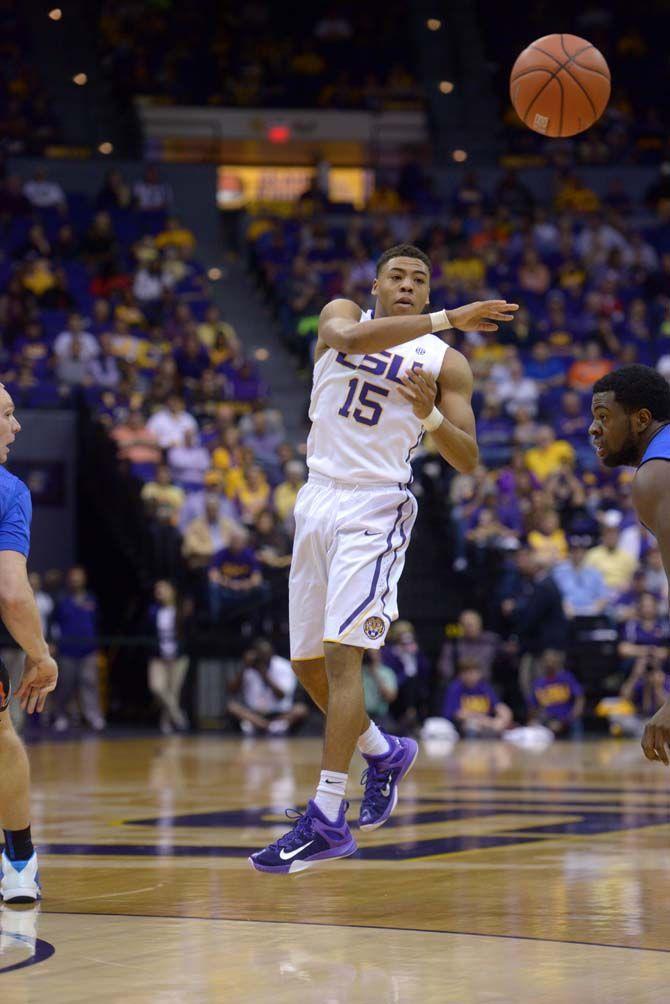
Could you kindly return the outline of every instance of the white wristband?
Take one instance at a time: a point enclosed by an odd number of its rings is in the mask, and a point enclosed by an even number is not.
[[[444,416],[438,408],[434,406],[431,412],[426,418],[422,420],[422,424],[425,431],[430,432],[434,431],[441,425],[444,420]]]
[[[451,329],[452,325],[448,318],[446,310],[440,310],[429,314],[432,332]]]

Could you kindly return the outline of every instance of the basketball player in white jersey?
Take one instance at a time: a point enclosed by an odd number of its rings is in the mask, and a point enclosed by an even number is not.
[[[454,327],[463,330],[497,330],[497,322],[511,321],[518,306],[501,301],[478,302],[449,311],[422,313],[428,301],[431,264],[424,251],[404,243],[382,254],[373,286],[374,312],[365,312],[351,300],[337,299],[325,306],[320,317],[310,408],[311,429],[307,446],[308,481],[299,493],[295,508],[296,529],[289,587],[291,661],[296,675],[326,716],[322,770],[315,796],[286,835],[248,859],[256,870],[289,873],[352,854],[357,847],[346,821],[346,786],[351,757],[357,745],[368,764],[358,827],[369,831],[385,823],[397,803],[398,784],[414,763],[418,750],[415,740],[384,734],[365,714],[361,668],[363,650],[381,647],[390,624],[397,616],[397,587],[418,505],[407,486],[411,479],[410,460],[425,431],[430,431],[442,457],[461,473],[473,470],[479,460],[471,401],[473,378],[466,358],[434,333]]]

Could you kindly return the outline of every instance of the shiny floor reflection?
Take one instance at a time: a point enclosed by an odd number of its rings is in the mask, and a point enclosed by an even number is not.
[[[528,753],[500,744],[462,744],[449,753],[440,747],[424,748],[391,825],[359,837],[360,854],[331,868],[287,878],[251,872],[245,856],[284,830],[283,807],[304,802],[311,792],[318,761],[317,742],[172,738],[38,746],[31,751],[37,794],[34,829],[40,840],[45,898],[32,935],[3,910],[0,949],[0,993],[20,1002],[28,988],[41,988],[50,1002],[218,1000],[342,1002],[369,1001],[650,1001],[665,993],[670,965],[670,922],[664,909],[670,825],[669,773],[643,761],[637,743],[607,741],[557,745],[545,753]]]

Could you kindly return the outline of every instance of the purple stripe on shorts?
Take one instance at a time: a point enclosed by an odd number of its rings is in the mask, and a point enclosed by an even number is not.
[[[401,541],[393,550],[393,560],[390,562],[386,577],[386,588],[381,598],[382,604],[382,615],[388,622],[390,627],[391,621],[387,614],[384,612],[385,600],[390,590],[390,575],[399,552],[405,546],[407,539],[404,529],[404,525],[411,515],[413,509],[411,508],[410,513],[404,517],[400,524]]]
[[[402,513],[402,508],[407,500],[406,498],[398,505],[395,521],[391,530],[387,538],[385,550],[376,560],[372,583],[368,595],[346,619],[341,625],[338,631],[338,635],[342,633],[357,616],[361,613],[374,597],[381,569],[381,564],[384,558],[391,550],[391,542]]]

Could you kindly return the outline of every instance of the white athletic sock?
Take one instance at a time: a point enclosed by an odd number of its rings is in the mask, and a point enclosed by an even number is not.
[[[348,774],[332,771],[322,770],[314,801],[317,806],[329,820],[334,822],[338,817],[341,805],[346,793]]]
[[[359,737],[357,745],[359,750],[363,755],[372,756],[380,756],[390,752],[390,746],[383,734],[376,724],[371,720],[368,729]]]

